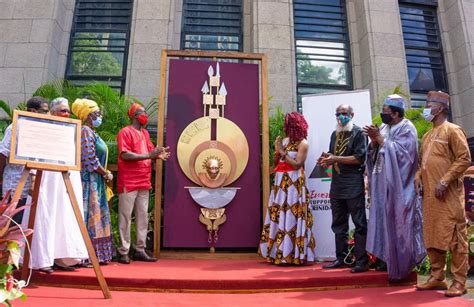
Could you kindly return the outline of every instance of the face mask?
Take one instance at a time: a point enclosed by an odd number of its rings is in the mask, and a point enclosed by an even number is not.
[[[380,115],[383,123],[385,124],[389,124],[392,120],[391,114],[381,113]]]
[[[344,115],[339,115],[338,118],[339,121],[341,126],[343,127],[347,125],[350,121],[351,120],[350,116]]]
[[[148,122],[148,115],[144,113],[137,115],[137,119],[141,126],[145,126]]]
[[[100,126],[102,123],[102,117],[98,117],[94,119],[93,118],[92,123],[93,127],[97,127],[96,128]]]
[[[70,114],[68,113],[56,113],[55,115],[60,117],[69,118],[70,116]]]
[[[427,108],[423,109],[423,116],[426,121],[431,122],[434,118],[435,117],[432,113],[432,112],[431,108]]]

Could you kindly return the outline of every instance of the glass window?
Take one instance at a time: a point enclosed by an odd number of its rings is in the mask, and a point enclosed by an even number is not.
[[[345,1],[339,0],[294,0],[294,25],[295,33],[298,109],[301,110],[301,95],[319,93],[337,90],[347,90],[352,89],[351,67]]]
[[[127,63],[133,0],[100,0],[96,1],[84,0],[77,0],[75,9],[65,78],[74,84],[79,86],[95,81],[104,82],[123,93],[125,86],[126,67]]]
[[[242,0],[184,0],[183,5],[183,21],[181,39],[181,49],[204,50],[227,51],[242,51]]]
[[[436,13],[436,7],[405,4],[408,1],[400,1],[400,13],[404,39],[408,74],[413,106],[420,106],[425,104],[424,99],[428,91],[433,90],[438,90],[447,91],[446,72],[444,66],[438,23]]]

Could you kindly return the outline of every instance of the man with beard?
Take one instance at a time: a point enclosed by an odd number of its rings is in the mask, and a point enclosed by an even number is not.
[[[352,107],[348,105],[340,105],[336,110],[337,128],[331,135],[329,153],[323,153],[317,163],[325,167],[332,166],[333,173],[330,191],[330,198],[332,214],[332,229],[335,235],[336,251],[336,260],[332,263],[322,267],[326,269],[334,269],[348,266],[345,261],[348,251],[349,214],[356,227],[354,235],[355,243],[354,252],[357,264],[351,269],[352,274],[368,271],[368,257],[365,249],[366,241],[367,225],[365,209],[364,182],[363,175],[367,141],[360,127],[353,124],[352,119],[354,115]]]
[[[377,257],[376,270],[388,270],[388,276],[391,281],[401,280],[407,277],[415,266],[424,259],[426,252],[422,243],[421,222],[421,204],[417,198],[413,184],[418,165],[417,144],[417,131],[413,124],[408,120],[404,118],[405,110],[405,102],[402,96],[396,95],[390,95],[385,100],[381,116],[383,124],[380,129],[374,125],[364,127],[364,133],[370,137],[370,143],[367,158],[367,169],[369,181],[371,201],[369,216],[367,243],[367,251]]]

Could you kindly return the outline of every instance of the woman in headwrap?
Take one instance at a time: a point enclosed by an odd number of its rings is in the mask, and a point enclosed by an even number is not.
[[[267,212],[260,241],[260,254],[270,262],[276,264],[301,264],[305,261],[315,261],[315,242],[312,230],[313,218],[308,205],[310,200],[304,173],[304,165],[308,150],[308,144],[306,139],[308,126],[305,119],[301,114],[294,112],[286,115],[284,130],[286,138],[277,137],[274,144],[275,148],[275,160],[276,164],[274,181],[269,199]]]
[[[83,190],[84,218],[86,226],[94,248],[100,263],[105,264],[111,262],[114,251],[109,209],[108,207],[106,189],[106,182],[113,180],[111,172],[106,169],[108,150],[106,144],[94,130],[102,124],[102,114],[96,102],[86,99],[77,99],[72,105],[72,112],[82,121],[81,142],[81,175]]]

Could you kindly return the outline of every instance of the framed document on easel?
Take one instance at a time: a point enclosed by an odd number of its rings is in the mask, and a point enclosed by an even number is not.
[[[36,175],[28,224],[29,229],[34,229],[37,204],[43,171],[61,172],[77,222],[83,238],[98,281],[105,298],[112,298],[104,277],[100,268],[99,263],[81,213],[69,174],[69,170],[81,170],[80,148],[81,144],[81,122],[78,120],[16,110],[13,116],[11,148],[9,162],[15,164],[24,165],[24,169],[12,200],[14,202],[18,201],[31,170],[36,170]],[[25,248],[22,272],[22,279],[27,279],[30,257]],[[33,234],[27,238],[31,246]]]
[[[13,119],[10,163],[24,165],[28,163],[34,163],[40,165],[44,169],[49,168],[55,170],[58,166],[65,167],[69,170],[80,170],[80,141],[81,122],[78,120],[22,111],[15,111]]]

